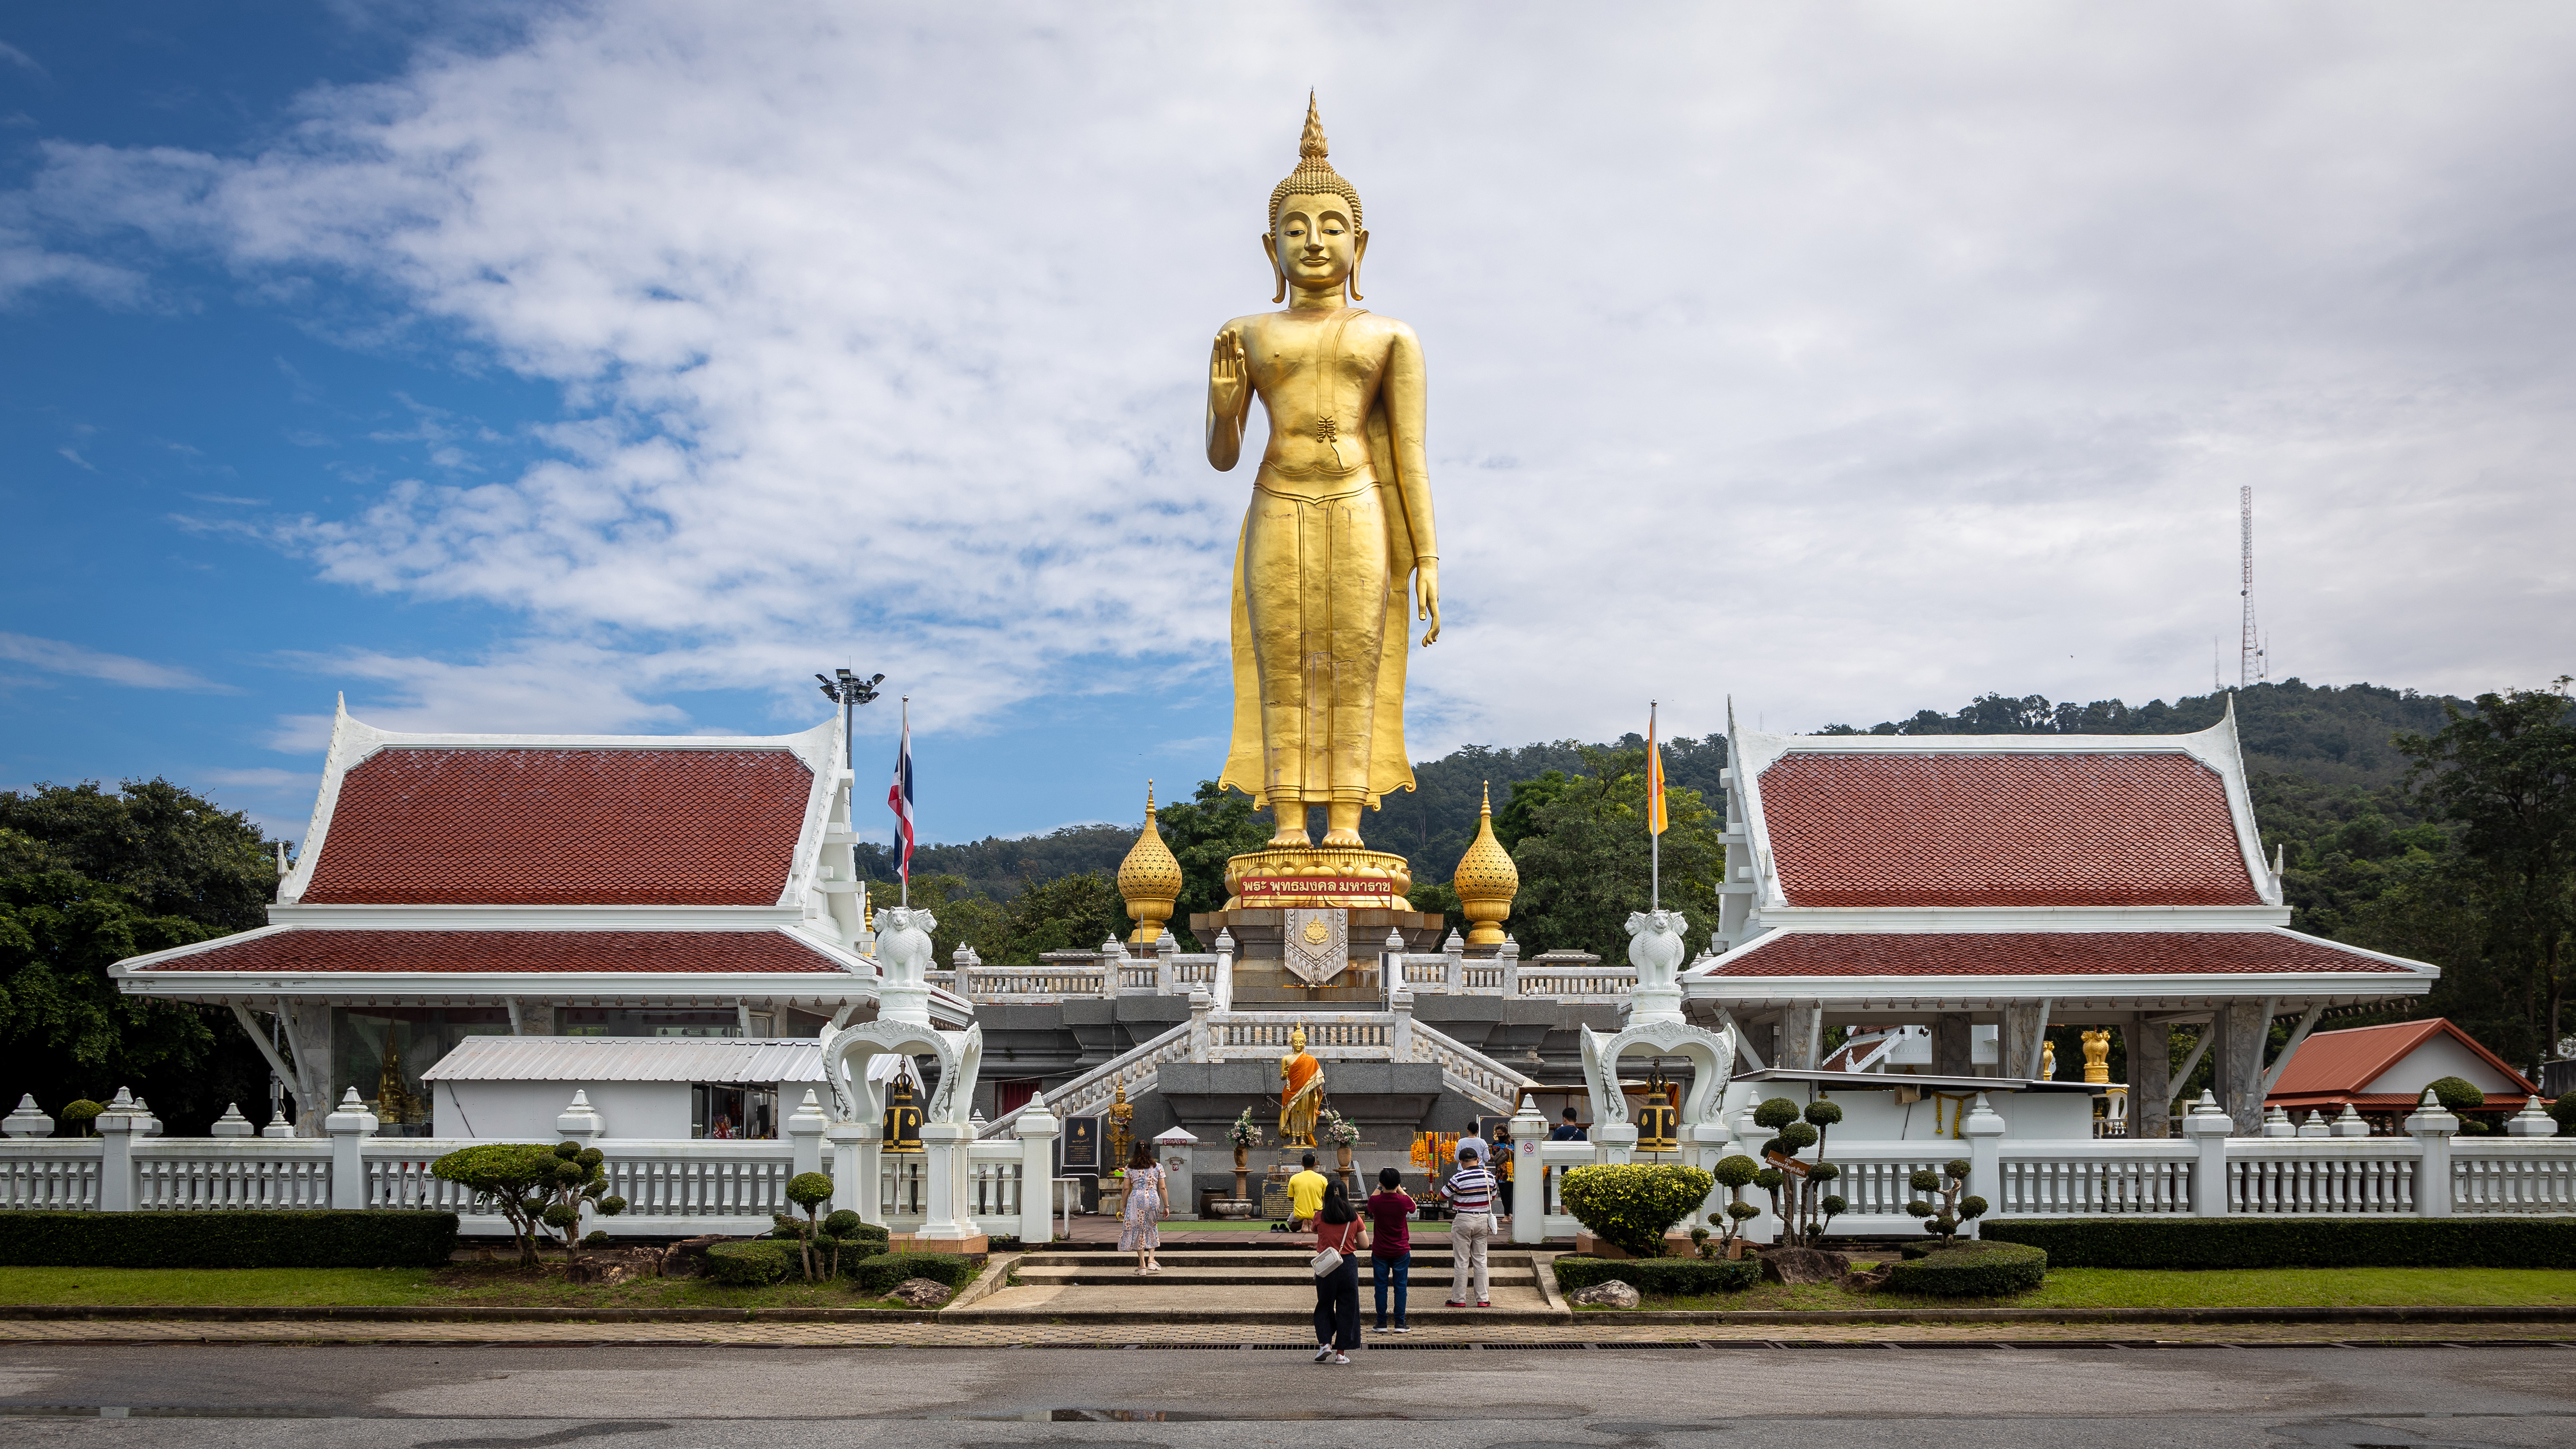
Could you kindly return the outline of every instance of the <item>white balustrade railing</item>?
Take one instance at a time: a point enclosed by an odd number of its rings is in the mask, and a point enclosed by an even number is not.
[[[923,1156],[912,1154],[887,1154],[880,1159],[879,1207],[882,1217],[890,1223],[917,1222],[925,1215],[928,1190],[927,1164]]]
[[[1015,1000],[1046,1001],[1074,997],[1097,997],[1103,995],[1104,973],[1098,969],[1063,968],[1052,966],[1026,967],[986,967],[967,969],[957,989],[970,999],[981,1002]]]
[[[970,1214],[980,1223],[996,1223],[1006,1219],[1016,1219],[1021,1213],[1024,1161],[1017,1141],[979,1140],[969,1146],[970,1192]]]
[[[2454,1140],[2452,1151],[2452,1211],[2463,1215],[2576,1213],[2576,1155],[2570,1155],[2567,1138]]]
[[[1410,1043],[1414,1059],[1436,1063],[1442,1068],[1444,1085],[1463,1093],[1493,1113],[1509,1113],[1515,1109],[1521,1088],[1529,1083],[1529,1079],[1418,1020],[1410,1024]]]
[[[330,1207],[331,1153],[329,1143],[317,1140],[209,1139],[152,1138],[136,1144],[133,1152],[134,1202],[136,1209],[320,1209]]]
[[[2001,1143],[1998,1168],[2001,1181],[1985,1192],[1972,1184],[1969,1193],[1988,1197],[1992,1216],[2095,1216],[2137,1214],[2189,1214],[2192,1210],[2191,1187],[2196,1153],[2183,1142],[2116,1143],[2105,1140],[2077,1144]]]
[[[1636,971],[1629,967],[1551,967],[1523,964],[1516,974],[1518,995],[1524,998],[1539,997],[1566,1000],[1605,1000],[1625,997],[1636,983]]]
[[[96,1138],[0,1142],[0,1210],[89,1210],[98,1207],[100,1170],[104,1143]]]
[[[1919,1142],[1844,1142],[1828,1134],[1824,1156],[1838,1167],[1840,1174],[1829,1189],[1847,1199],[1846,1213],[1865,1216],[1904,1216],[1906,1201],[1930,1197],[1909,1187],[1913,1171],[1939,1167],[1945,1162],[1962,1155],[1959,1144],[1938,1140]]]
[[[1345,1014],[1326,1018],[1294,1017],[1284,1013],[1263,1013],[1211,1022],[1216,1046],[1227,1049],[1288,1049],[1293,1031],[1302,1026],[1308,1051],[1320,1058],[1328,1058],[1334,1049],[1385,1048],[1392,1043],[1393,1017],[1391,1013]]]
[[[2233,1139],[2227,1142],[2227,1200],[2230,1213],[2301,1215],[2366,1214],[2413,1214],[2416,1209],[2421,1148],[2410,1138],[2348,1139]]]

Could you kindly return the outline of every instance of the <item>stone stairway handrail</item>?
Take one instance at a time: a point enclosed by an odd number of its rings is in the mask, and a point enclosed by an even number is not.
[[[1409,1027],[1414,1059],[1440,1064],[1445,1083],[1501,1114],[1513,1111],[1522,1088],[1535,1084],[1532,1079],[1416,1019]]]
[[[1184,1022],[1040,1096],[1050,1112],[1059,1117],[1088,1115],[1095,1099],[1103,1106],[1114,1096],[1113,1078],[1131,1077],[1125,1084],[1131,1093],[1142,1090],[1151,1080],[1144,1070],[1190,1055],[1191,1023]],[[1028,1106],[1024,1105],[988,1123],[979,1135],[988,1139],[1009,1133]]]

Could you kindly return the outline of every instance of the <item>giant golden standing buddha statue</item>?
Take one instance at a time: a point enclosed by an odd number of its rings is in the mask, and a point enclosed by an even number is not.
[[[1392,790],[1414,788],[1402,721],[1410,616],[1426,622],[1423,646],[1440,636],[1438,562],[1424,438],[1425,370],[1421,343],[1406,324],[1353,306],[1368,238],[1358,191],[1330,165],[1326,139],[1311,95],[1296,169],[1273,189],[1264,242],[1281,311],[1239,316],[1220,328],[1210,354],[1206,451],[1213,467],[1228,472],[1240,462],[1252,400],[1260,399],[1270,424],[1238,542],[1231,613],[1235,706],[1230,751],[1219,783],[1251,793],[1276,819],[1268,847],[1235,859],[1229,871],[1230,906],[1338,906],[1404,910],[1411,871],[1402,856],[1366,849],[1360,815]],[[1323,806],[1328,830],[1319,843],[1308,836],[1308,807]]]

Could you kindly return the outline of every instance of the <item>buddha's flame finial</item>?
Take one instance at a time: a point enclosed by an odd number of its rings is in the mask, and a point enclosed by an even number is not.
[[[1300,142],[1300,160],[1328,158],[1328,142],[1321,124],[1315,93],[1310,89],[1309,107]]]

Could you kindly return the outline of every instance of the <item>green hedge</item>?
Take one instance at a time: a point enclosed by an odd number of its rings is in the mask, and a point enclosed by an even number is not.
[[[457,1243],[458,1217],[452,1213],[373,1210],[67,1212],[28,1211],[0,1214],[0,1265],[142,1268],[392,1267],[435,1266],[448,1263]]]
[[[732,1286],[765,1286],[784,1281],[804,1281],[804,1265],[797,1242],[771,1238],[712,1244],[706,1250],[707,1277]],[[864,1241],[842,1247],[839,1260],[840,1276],[845,1279],[861,1278],[860,1263],[885,1253],[882,1241]],[[821,1258],[828,1261],[827,1251]]]
[[[2056,1266],[2158,1269],[2391,1266],[2576,1268],[2576,1218],[2501,1217],[2427,1218],[2392,1216],[2305,1217],[2245,1215],[2221,1218],[2139,1217],[1994,1220],[1981,1226],[1984,1240],[2040,1246]]]
[[[2017,1243],[1993,1241],[1964,1241],[1917,1258],[1910,1258],[1893,1265],[1885,1285],[1889,1292],[1945,1297],[2008,1297],[2037,1287],[2043,1282],[2051,1256],[2040,1248]]]
[[[1569,1292],[1611,1280],[1623,1281],[1643,1294],[1663,1296],[1694,1296],[1741,1291],[1760,1281],[1760,1260],[1750,1257],[1738,1260],[1677,1258],[1618,1260],[1566,1255],[1554,1259],[1553,1267],[1559,1287]]]

